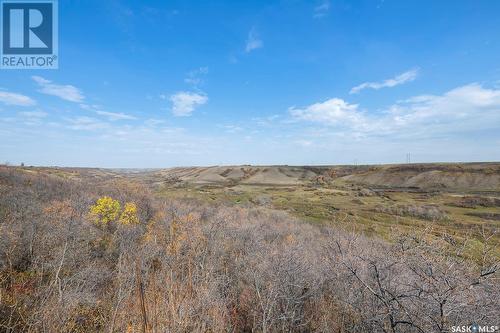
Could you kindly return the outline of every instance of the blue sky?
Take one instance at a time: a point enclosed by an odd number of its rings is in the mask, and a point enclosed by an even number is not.
[[[60,0],[59,5],[59,70],[0,70],[0,161],[38,165],[121,167],[155,167],[233,164],[328,164],[401,163],[409,151],[414,162],[453,161],[500,161],[500,1],[339,1],[335,0],[301,1],[190,1]]]

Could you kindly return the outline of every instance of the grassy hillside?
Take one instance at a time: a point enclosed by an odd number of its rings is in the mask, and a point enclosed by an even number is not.
[[[467,164],[413,164],[409,165],[308,167],[268,166],[257,167],[253,166],[191,168],[166,169],[134,174],[134,178],[152,185],[162,196],[170,198],[192,198],[208,203],[231,204],[249,207],[256,206],[282,210],[306,221],[322,225],[334,225],[342,221],[349,221],[350,226],[363,233],[389,239],[393,231],[405,232],[427,229],[438,238],[444,235],[457,242],[471,237],[480,243],[476,235],[483,229],[493,233],[498,229],[500,187],[500,163],[471,163]],[[465,206],[462,202],[492,200],[490,205],[473,204]],[[479,257],[478,248],[471,246],[469,255]],[[500,235],[495,234],[494,239],[500,242]]]
[[[466,164],[418,164],[367,166],[323,166],[319,167],[301,166],[226,166],[175,168],[132,173],[130,175],[147,178],[152,182],[159,183],[163,181],[170,182],[196,184],[218,184],[277,185],[293,185],[334,184],[346,182],[382,187],[429,189],[500,192],[500,163],[468,163]]]

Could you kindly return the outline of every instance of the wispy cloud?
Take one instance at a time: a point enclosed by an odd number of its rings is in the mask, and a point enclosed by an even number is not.
[[[89,117],[83,116],[79,116],[81,117],[71,118],[73,119],[68,119],[69,124],[68,128],[75,130],[93,131],[105,129],[109,127],[108,124],[97,119]]]
[[[252,28],[249,33],[248,36],[246,43],[245,50],[246,53],[252,52],[252,51],[263,47],[263,42],[259,37],[255,28]]]
[[[165,124],[165,121],[160,119],[149,119],[144,122],[145,126],[154,127],[156,126]]]
[[[170,101],[172,102],[172,113],[176,116],[190,116],[194,110],[198,107],[207,103],[209,98],[206,95],[193,92],[178,92],[170,97]]]
[[[225,132],[228,133],[237,133],[243,131],[243,128],[237,125],[233,125],[229,124],[230,125],[221,125],[220,127],[224,128]]]
[[[313,17],[316,18],[321,18],[327,15],[330,9],[330,1],[328,0],[323,0],[321,3],[314,8],[314,12]]]
[[[7,105],[26,106],[32,106],[36,105],[36,101],[29,97],[21,94],[13,93],[4,91],[0,91],[0,102],[1,102]]]
[[[417,69],[413,69],[398,75],[393,78],[385,80],[381,82],[366,82],[354,87],[350,90],[350,94],[355,94],[359,92],[364,89],[373,89],[378,90],[382,88],[390,87],[394,87],[414,80],[417,78],[419,70]]]
[[[78,106],[84,110],[89,111],[101,116],[105,117],[109,120],[111,121],[124,120],[133,120],[137,119],[137,118],[131,115],[120,112],[112,112],[104,111],[102,106],[93,104],[93,105],[89,104],[85,104],[83,103]]]
[[[137,119],[136,117],[123,113],[118,113],[102,111],[99,110],[94,112],[97,114],[109,118],[107,119],[113,121],[120,120],[133,120]]]
[[[89,111],[93,111],[98,110],[102,107],[100,105],[92,104],[85,104],[83,103],[79,105],[82,109]]]
[[[62,85],[56,84],[51,81],[39,76],[32,76],[32,79],[38,84],[40,88],[38,91],[44,94],[51,95],[55,96],[67,101],[79,103],[83,102],[85,98],[81,90],[71,85]]]
[[[193,70],[188,73],[186,78],[184,80],[185,83],[192,85],[196,87],[204,82],[204,78],[208,73],[208,67],[200,67],[200,68]]]
[[[22,124],[26,126],[41,126],[43,123],[43,119],[49,115],[45,112],[38,110],[35,111],[25,112],[21,112],[17,113],[17,114],[19,118],[15,120],[17,124]]]
[[[48,115],[46,112],[40,111],[31,111],[29,112],[19,112],[18,114],[21,116],[28,118],[44,118]]]
[[[264,127],[270,127],[274,126],[275,122],[280,118],[280,115],[274,114],[276,115],[273,115],[265,117],[256,117],[251,120],[254,121],[257,126]]]

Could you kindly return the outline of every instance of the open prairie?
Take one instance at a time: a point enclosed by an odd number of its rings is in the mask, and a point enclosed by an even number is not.
[[[284,211],[303,220],[316,224],[329,225],[341,223],[369,235],[376,235],[388,240],[392,231],[407,232],[426,229],[438,237],[446,235],[457,240],[477,240],[473,232],[482,229],[492,232],[498,229],[500,218],[500,163],[467,163],[463,164],[412,164],[373,166],[226,166],[183,168],[128,172],[114,177],[128,177],[150,184],[160,196],[174,198],[194,198],[209,203],[219,203],[252,207],[257,206]],[[495,240],[500,241],[500,235],[496,234]],[[472,256],[475,250],[471,246]]]

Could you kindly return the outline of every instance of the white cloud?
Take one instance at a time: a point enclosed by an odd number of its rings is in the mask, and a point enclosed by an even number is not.
[[[314,8],[314,13],[313,17],[316,18],[321,18],[327,15],[329,11],[330,7],[330,1],[328,0],[323,0],[321,3]]]
[[[293,107],[288,110],[293,118],[322,124],[337,129],[337,134],[355,137],[365,136],[385,136],[390,134],[392,138],[407,137],[428,137],[434,135],[454,134],[463,132],[491,130],[500,130],[500,89],[487,89],[478,84],[474,83],[453,89],[441,95],[420,95],[395,103],[382,112],[371,113],[359,111],[358,105],[349,103],[341,99],[333,98],[324,102],[313,104],[302,109]]]
[[[32,106],[36,105],[36,101],[29,97],[24,95],[2,91],[0,91],[0,102],[1,102],[7,105],[26,106]]]
[[[411,128],[417,133],[471,131],[499,127],[500,121],[500,90],[483,88],[480,84],[474,83],[453,89],[442,95],[424,95],[416,96],[392,105],[378,121],[372,123],[373,129],[382,132],[406,131]]]
[[[323,123],[331,125],[350,126],[361,123],[363,120],[363,116],[360,111],[358,111],[358,104],[350,104],[339,98],[333,98],[322,102],[316,103],[303,108],[299,108],[293,107],[289,108],[289,111],[292,116],[297,119]]]
[[[38,91],[44,94],[56,96],[62,99],[72,102],[81,103],[85,98],[82,92],[77,88],[71,85],[60,85],[52,83],[52,81],[43,78],[39,76],[32,76],[32,79],[38,84],[40,88]]]
[[[208,97],[205,95],[192,92],[178,92],[170,97],[170,101],[172,102],[172,111],[175,116],[190,116],[195,109],[199,106],[206,104],[208,101]]]
[[[252,51],[263,47],[263,41],[259,38],[255,29],[256,28],[252,28],[249,33],[248,36],[246,43],[245,50],[246,53],[252,52]]]
[[[364,89],[373,89],[377,90],[383,88],[390,87],[394,87],[405,83],[410,82],[416,79],[418,75],[418,69],[413,69],[398,75],[396,77],[379,82],[366,82],[354,87],[350,90],[350,94],[355,94],[359,92]]]
[[[126,114],[122,113],[118,113],[102,111],[99,110],[94,112],[97,114],[106,117],[110,120],[112,121],[119,120],[132,120],[137,119],[136,117]]]

